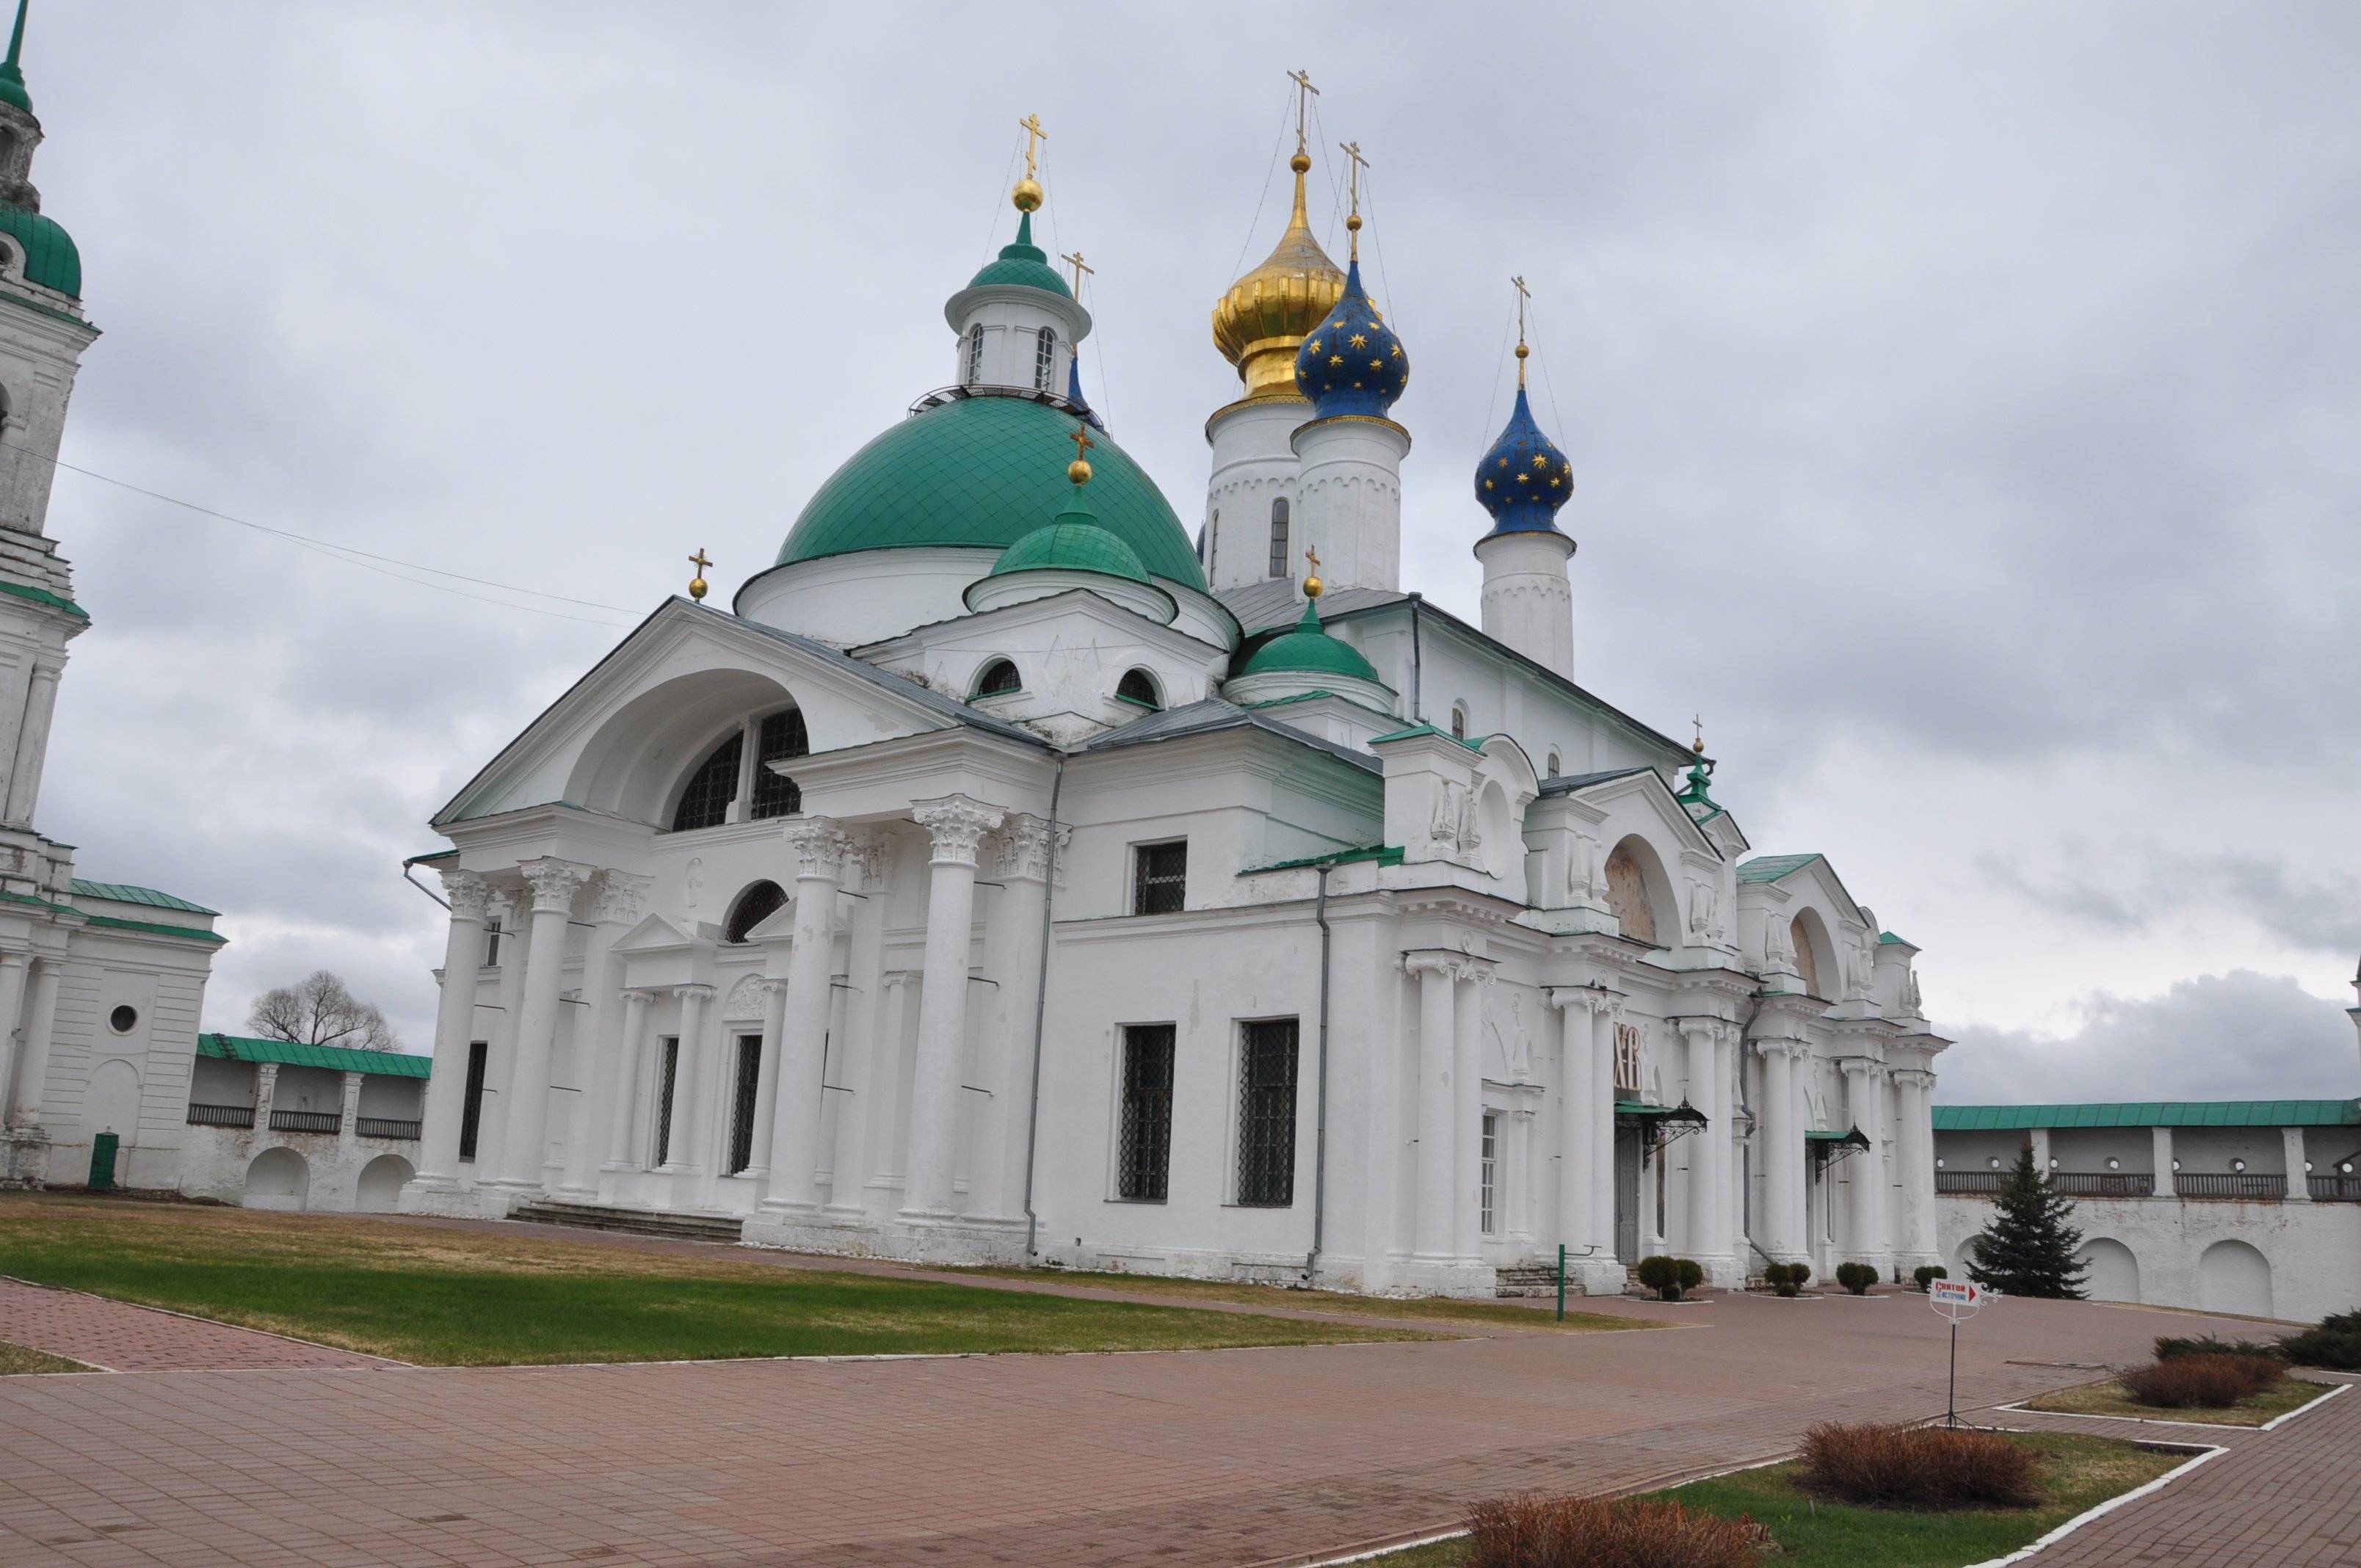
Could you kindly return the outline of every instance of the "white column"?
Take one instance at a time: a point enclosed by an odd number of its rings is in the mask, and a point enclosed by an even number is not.
[[[22,949],[0,950],[0,1128],[7,1125],[14,1082],[18,1030],[31,955]]]
[[[528,890],[519,887],[494,890],[490,907],[501,925],[493,1018],[487,1037],[486,1098],[481,1102],[477,1130],[477,1145],[472,1162],[479,1183],[496,1180],[506,1142],[505,1129],[528,962]]]
[[[1547,998],[1559,1014],[1561,1051],[1557,1087],[1558,1201],[1558,1240],[1576,1255],[1600,1244],[1594,1231],[1596,1206],[1593,1194],[1594,1077],[1592,1070],[1592,1002],[1598,993],[1587,988],[1552,988]]]
[[[347,1070],[343,1075],[338,1135],[340,1151],[348,1157],[355,1152],[359,1100],[364,1076],[361,1072]]]
[[[802,816],[788,818],[783,835],[799,860],[793,918],[794,934],[780,1029],[771,1177],[764,1207],[807,1213],[817,1212],[820,1197],[815,1181],[822,1121],[822,1069],[830,1010],[836,898],[842,881],[848,838],[831,818]]]
[[[766,1201],[770,1192],[766,1181],[773,1168],[776,1142],[779,1090],[787,1008],[788,981],[783,977],[764,977],[759,984],[765,1000],[750,1165],[741,1175],[764,1179]]]
[[[622,992],[623,1012],[621,1040],[609,1091],[609,1120],[606,1169],[642,1169],[641,1146],[634,1144],[635,1113],[641,1090],[649,1005],[654,993],[642,988]]]
[[[614,956],[613,948],[642,919],[652,879],[609,869],[601,872],[589,894],[589,917],[593,923],[585,948],[581,986],[582,1008],[576,1020],[571,1073],[575,1086],[565,1146],[562,1189],[578,1201],[592,1198],[611,1123],[611,1101],[621,1082],[617,1072],[627,1008],[621,987],[623,961]]]
[[[2305,1145],[2303,1129],[2300,1126],[2281,1127],[2287,1183],[2286,1199],[2290,1201],[2310,1201],[2310,1197],[2305,1162]]]
[[[1870,1140],[1871,1148],[1852,1154],[1848,1162],[1848,1223],[1842,1247],[1842,1261],[1871,1262],[1876,1250],[1875,1201],[1876,1174],[1873,1162],[1877,1146],[1875,1098],[1876,1064],[1865,1058],[1853,1057],[1841,1059],[1839,1066],[1845,1082],[1848,1113],[1852,1127]]]
[[[926,943],[917,1058],[913,1082],[909,1160],[902,1213],[910,1218],[945,1218],[953,1213],[972,943],[976,857],[983,836],[1001,823],[1002,810],[961,795],[914,803],[913,819],[930,833],[931,845]]]
[[[18,735],[16,757],[6,793],[5,823],[15,826],[28,826],[33,818],[45,761],[46,749],[61,669],[43,662],[36,664],[29,682],[25,719]]]
[[[502,1184],[520,1190],[540,1187],[545,1153],[551,1059],[558,1021],[566,932],[574,897],[594,868],[546,856],[522,864],[521,869],[532,889],[533,912],[523,999],[504,1119],[506,1129],[501,1158]]]
[[[457,1184],[459,1146],[478,976],[484,953],[484,927],[490,889],[480,875],[456,867],[440,871],[450,911],[438,1005],[432,1069],[425,1092],[417,1182],[423,1186],[447,1189]]]
[[[993,898],[985,931],[985,973],[994,983],[989,994],[983,1083],[991,1092],[981,1108],[972,1168],[971,1211],[1015,1219],[1022,1216],[1036,1025],[1039,999],[1045,899],[1049,896],[1050,828],[1046,819],[1016,813],[995,836],[995,872],[1001,886]],[[1060,828],[1060,849],[1071,829]]]
[[[1895,1071],[1897,1124],[1894,1144],[1898,1164],[1902,1211],[1895,1226],[1895,1247],[1914,1265],[1936,1260],[1938,1255],[1934,1233],[1933,1157],[1928,1095],[1933,1075],[1922,1069],[1909,1069]]]
[[[253,1146],[258,1150],[271,1140],[271,1118],[274,1110],[275,1082],[280,1064],[273,1062],[257,1064],[256,1100],[252,1129],[255,1135]]]
[[[1595,1239],[1603,1255],[1612,1257],[1616,1242],[1615,1118],[1615,1028],[1620,1017],[1622,997],[1609,993],[1595,997],[1590,1007],[1592,1093],[1591,1100],[1592,1123],[1591,1149]]]
[[[1739,1190],[1743,1164],[1739,1133],[1736,1040],[1740,1025],[1726,1022],[1714,1029],[1715,1125],[1708,1130],[1715,1144],[1715,1208],[1712,1234],[1718,1255],[1733,1258],[1741,1276],[1736,1283],[1742,1287],[1746,1258],[1745,1238],[1741,1234],[1743,1211]]]
[[[893,1075],[884,1055],[898,1048],[898,1037],[888,1038],[888,1020],[900,1014],[885,1006],[885,982],[882,963],[887,887],[884,877],[890,847],[882,833],[853,834],[847,857],[859,880],[862,896],[852,911],[848,956],[849,994],[845,1038],[835,1058],[840,1092],[829,1093],[836,1126],[829,1209],[840,1221],[859,1221],[866,1215],[866,1185],[874,1173],[873,1119]]]
[[[1763,1127],[1762,1142],[1765,1169],[1767,1250],[1777,1262],[1795,1262],[1806,1259],[1803,1129],[1796,1124],[1794,1077],[1795,1044],[1785,1039],[1772,1039],[1754,1042],[1763,1066]]]
[[[1714,1155],[1720,1127],[1715,1116],[1715,1029],[1713,1020],[1685,1018],[1676,1023],[1686,1046],[1687,1098],[1691,1106],[1708,1117],[1708,1125],[1686,1139],[1688,1155],[1683,1254],[1703,1263],[1713,1255],[1717,1182]]]
[[[25,1041],[19,1068],[15,1125],[30,1129],[40,1124],[62,961],[61,958],[42,955],[34,972],[31,998],[25,1023]]]
[[[1479,1259],[1481,1255],[1480,1205],[1481,1124],[1481,1016],[1484,988],[1492,981],[1491,966],[1471,959],[1466,961],[1466,977],[1458,985],[1455,1008],[1454,1120],[1455,1164],[1455,1251],[1462,1259]]]
[[[1450,1257],[1455,1239],[1452,1192],[1455,1163],[1453,1113],[1456,1025],[1455,991],[1461,966],[1455,959],[1446,954],[1420,952],[1406,956],[1404,969],[1421,981],[1415,1213],[1417,1256],[1437,1260]]]
[[[705,1058],[704,1023],[707,1005],[716,993],[714,986],[699,983],[675,988],[681,1005],[673,1088],[666,1135],[666,1159],[659,1168],[668,1172],[695,1171],[700,1151],[692,1147],[702,1066]]]
[[[2151,1128],[2152,1161],[2154,1168],[2154,1195],[2160,1197],[2177,1197],[2177,1189],[2173,1164],[2174,1155],[2173,1135],[2171,1127],[2159,1125]]]

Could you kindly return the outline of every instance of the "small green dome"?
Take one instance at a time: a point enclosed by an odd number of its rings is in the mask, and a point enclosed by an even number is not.
[[[1378,683],[1379,679],[1373,666],[1349,644],[1326,633],[1319,620],[1316,599],[1307,599],[1304,614],[1296,630],[1271,641],[1255,653],[1242,673],[1244,676],[1286,674],[1347,676]]]
[[[12,62],[0,66],[0,103],[5,103],[29,114],[33,109],[20,67]]]
[[[971,288],[996,285],[1016,285],[1040,289],[1064,298],[1072,298],[1068,285],[1048,263],[1047,254],[1031,243],[1030,213],[1022,215],[1016,241],[1000,250],[997,258],[982,269],[970,282]]]
[[[893,426],[861,449],[814,493],[786,537],[776,561],[781,565],[862,551],[914,547],[981,547],[1003,551],[1039,530],[1071,496],[1064,470],[1073,456],[1071,415],[1022,396],[973,395],[938,404]],[[1204,592],[1203,576],[1187,532],[1157,486],[1122,449],[1102,433],[1089,454],[1095,474],[1089,491],[1099,527],[1129,549],[1147,574],[1192,590]]]
[[[1148,584],[1150,578],[1137,552],[1107,530],[1083,507],[1080,493],[1054,522],[1025,535],[1003,553],[989,575],[995,577],[1026,571],[1058,570],[1094,573]]]
[[[24,276],[31,282],[79,300],[82,284],[82,268],[77,247],[64,229],[51,219],[25,208],[0,204],[0,233],[11,236],[24,254]]]

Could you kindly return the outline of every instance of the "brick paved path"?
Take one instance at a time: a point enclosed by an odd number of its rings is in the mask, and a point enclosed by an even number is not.
[[[0,1339],[115,1372],[202,1368],[343,1368],[393,1367],[397,1362],[69,1291],[0,1277]]]
[[[21,1377],[0,1382],[0,1560],[11,1563],[1231,1563],[1289,1561],[1447,1526],[1474,1497],[1519,1488],[1640,1486],[1784,1452],[1812,1420],[1926,1416],[1942,1408],[1942,1323],[1914,1297],[1863,1300],[1725,1298],[1699,1307],[1616,1306],[1686,1326],[1645,1335],[1507,1334],[1455,1342],[1141,1354],[489,1369],[176,1371],[126,1377]],[[2200,1332],[2204,1321],[2097,1304],[2005,1302],[1961,1336],[1962,1403],[1993,1403],[2088,1376],[2049,1363],[2131,1360],[2158,1332]]]

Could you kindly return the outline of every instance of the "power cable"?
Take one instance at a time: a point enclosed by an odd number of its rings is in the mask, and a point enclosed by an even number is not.
[[[1270,187],[1279,158],[1279,149],[1284,144],[1288,104],[1283,104],[1281,123],[1264,185],[1258,198],[1256,213],[1243,241],[1237,259],[1230,272],[1234,280],[1243,274],[1245,258],[1252,246],[1262,211],[1267,203]]]

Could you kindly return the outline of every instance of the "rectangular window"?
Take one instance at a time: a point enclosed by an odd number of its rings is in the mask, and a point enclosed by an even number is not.
[[[1618,1023],[1615,1026],[1614,1043],[1615,1081],[1618,1091],[1635,1095],[1642,1090],[1642,1031],[1638,1025]]]
[[[501,918],[495,916],[488,919],[485,929],[486,944],[485,955],[482,961],[485,967],[498,967],[503,932]]]
[[[1480,1159],[1479,1225],[1482,1234],[1497,1234],[1498,1152],[1498,1114],[1487,1112],[1481,1117]]]
[[[741,1035],[737,1037],[737,1069],[733,1094],[729,1172],[734,1176],[752,1164],[756,1101],[763,1038],[760,1035]]]
[[[1180,912],[1183,908],[1187,864],[1186,840],[1141,847],[1136,850],[1133,910],[1136,916]]]
[[[1293,1195],[1299,1025],[1293,1018],[1246,1024],[1241,1052],[1237,1202],[1246,1205],[1289,1207]]]
[[[661,1039],[657,1102],[655,1109],[654,1146],[653,1165],[660,1168],[668,1163],[671,1153],[670,1135],[673,1105],[679,1062],[680,1043],[677,1037],[667,1036]]]
[[[757,763],[752,791],[750,819],[761,819],[794,814],[800,810],[800,790],[792,778],[774,773],[767,764],[808,755],[809,746],[807,723],[800,710],[792,708],[763,718],[758,730]]]
[[[1117,1179],[1118,1196],[1127,1201],[1162,1201],[1167,1199],[1173,1100],[1176,1025],[1165,1024],[1130,1026],[1124,1030]]]
[[[1272,501],[1269,548],[1268,576],[1276,578],[1290,576],[1289,540],[1290,529],[1289,502],[1283,498]]]
[[[476,1158],[488,1067],[489,1042],[473,1041],[469,1048],[460,1135],[459,1158],[471,1161]]]

